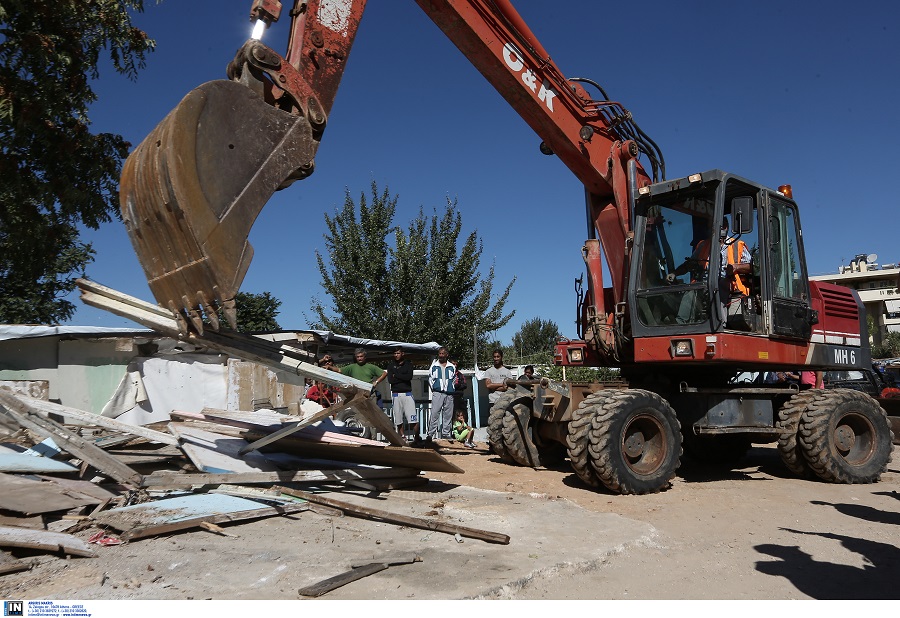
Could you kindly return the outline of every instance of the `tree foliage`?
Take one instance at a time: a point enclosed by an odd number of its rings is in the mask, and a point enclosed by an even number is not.
[[[94,251],[79,239],[78,225],[92,229],[118,215],[117,187],[122,161],[130,145],[119,135],[89,132],[88,106],[97,99],[89,82],[99,77],[98,62],[105,49],[115,70],[133,79],[153,45],[144,32],[132,26],[129,11],[143,11],[143,0],[112,0],[41,2],[2,0],[0,8],[0,228],[0,322],[60,322],[71,317],[75,305],[61,297],[74,289],[74,280],[93,259]]]
[[[259,294],[238,292],[235,297],[235,301],[237,312],[237,330],[241,332],[254,332],[280,330],[280,326],[276,319],[282,302],[266,291]]]
[[[872,357],[877,359],[884,358],[895,358],[900,357],[900,333],[896,332],[890,332],[883,338],[881,346],[873,346],[871,351]]]
[[[536,317],[524,322],[518,331],[512,337],[512,348],[518,358],[527,359],[532,356],[547,353],[552,353],[560,336],[560,332],[556,323],[551,320],[546,320]]]
[[[324,218],[329,229],[324,239],[328,258],[316,252],[323,287],[330,301],[330,306],[315,298],[312,308],[320,327],[360,337],[413,342],[437,341],[448,348],[453,356],[465,365],[472,365],[473,336],[477,334],[481,348],[487,340],[488,334],[506,324],[515,312],[503,313],[514,278],[496,298],[493,293],[494,271],[493,264],[483,278],[480,269],[482,243],[474,231],[461,240],[462,220],[455,201],[448,200],[441,213],[427,217],[422,210],[404,229],[393,224],[398,196],[391,196],[387,187],[381,192],[373,181],[369,198],[361,192],[358,207],[347,190],[343,206]]]

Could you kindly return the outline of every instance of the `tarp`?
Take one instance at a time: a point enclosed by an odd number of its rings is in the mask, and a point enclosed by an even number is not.
[[[74,326],[15,325],[0,325],[0,341],[12,339],[68,335],[76,335],[106,337],[118,335],[155,335],[154,331],[147,329]]]

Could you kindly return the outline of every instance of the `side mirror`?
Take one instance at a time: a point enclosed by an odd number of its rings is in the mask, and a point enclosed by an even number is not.
[[[736,197],[731,200],[731,209],[732,231],[737,234],[748,234],[752,232],[753,228],[753,198],[748,196]]]

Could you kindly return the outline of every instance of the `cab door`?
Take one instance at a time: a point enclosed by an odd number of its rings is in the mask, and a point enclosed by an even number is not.
[[[771,311],[770,315],[771,333],[780,336],[809,340],[812,326],[809,287],[799,218],[796,205],[781,199],[776,195],[770,194],[768,213],[767,238],[768,253],[767,260],[767,280]]]

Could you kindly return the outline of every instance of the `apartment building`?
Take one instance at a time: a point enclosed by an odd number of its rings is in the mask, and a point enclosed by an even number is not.
[[[811,276],[810,279],[836,284],[857,290],[866,309],[867,315],[872,317],[877,328],[871,338],[872,345],[881,345],[887,334],[891,332],[900,332],[900,276],[900,264],[894,263],[878,264],[876,254],[865,255],[861,254],[852,259],[848,266],[840,266],[837,274]]]

